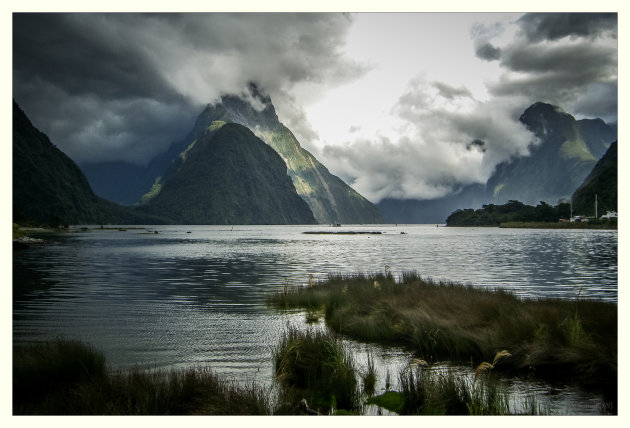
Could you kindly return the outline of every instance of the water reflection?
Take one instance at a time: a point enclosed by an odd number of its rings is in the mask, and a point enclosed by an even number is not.
[[[555,231],[381,226],[368,228],[383,231],[382,235],[303,235],[303,231],[326,227],[238,227],[170,226],[157,228],[158,234],[129,230],[125,232],[93,230],[85,233],[57,235],[46,245],[13,252],[14,279],[13,333],[15,342],[39,341],[61,336],[85,340],[103,349],[110,363],[123,368],[138,364],[144,367],[180,367],[209,364],[217,371],[240,380],[255,380],[268,384],[272,378],[271,349],[278,341],[287,323],[304,327],[304,313],[278,314],[264,305],[264,293],[290,283],[305,284],[310,274],[322,279],[330,273],[380,272],[388,264],[396,276],[407,270],[415,270],[424,276],[489,287],[505,287],[525,297],[554,296],[574,299],[580,289],[583,296],[617,302],[617,231]],[[392,380],[398,376],[396,370],[409,356],[401,350],[380,350],[377,357],[382,370],[391,370]],[[353,344],[356,356],[366,355],[365,345]],[[349,230],[365,230],[369,227],[355,226]]]

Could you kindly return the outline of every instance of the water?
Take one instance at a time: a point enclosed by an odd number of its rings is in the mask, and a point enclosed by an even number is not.
[[[13,314],[14,342],[36,342],[58,337],[78,339],[95,345],[104,351],[110,365],[124,369],[133,366],[170,368],[209,365],[217,372],[240,381],[272,382],[271,350],[287,325],[304,326],[303,312],[280,313],[265,306],[264,294],[289,284],[306,284],[310,275],[323,279],[330,273],[383,272],[387,264],[395,276],[412,269],[423,276],[487,287],[504,287],[521,296],[575,298],[579,296],[617,302],[617,231],[581,230],[542,230],[479,228],[449,228],[420,225],[416,226],[356,226],[337,228],[320,226],[160,226],[146,229],[96,230],[43,236],[49,244],[14,251],[14,277],[23,287],[14,291]],[[395,380],[399,369],[406,364],[410,356],[401,349],[383,348],[348,342],[359,362],[372,352],[378,365]],[[307,235],[303,231],[381,231],[381,235]],[[576,407],[580,413],[590,412],[592,396]],[[387,373],[379,373],[381,389]]]

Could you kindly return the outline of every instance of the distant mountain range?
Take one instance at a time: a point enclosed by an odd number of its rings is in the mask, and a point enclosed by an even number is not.
[[[520,117],[520,121],[539,139],[539,143],[530,148],[530,155],[518,158],[499,164],[485,185],[472,185],[463,187],[453,194],[431,200],[404,200],[386,199],[377,204],[388,223],[443,223],[448,215],[457,209],[466,208],[479,208],[483,203],[503,204],[511,200],[517,200],[529,205],[536,205],[541,201],[554,205],[561,199],[570,199],[573,193],[581,184],[617,136],[616,127],[607,124],[599,119],[578,120],[558,107],[538,102],[529,107]]]
[[[197,224],[240,224],[375,223],[442,223],[450,213],[458,209],[479,207],[485,203],[502,204],[514,199],[533,206],[542,201],[555,205],[561,198],[573,198],[576,213],[593,205],[594,193],[598,195],[602,212],[617,208],[617,157],[616,128],[598,119],[577,120],[557,107],[537,102],[524,112],[520,120],[539,140],[528,155],[500,164],[485,185],[471,185],[443,198],[431,200],[382,200],[376,207],[331,173],[307,151],[303,149],[291,131],[279,121],[270,99],[251,86],[251,96],[256,98],[258,109],[237,96],[223,96],[221,103],[206,106],[187,136],[156,157],[144,168],[118,161],[83,166],[90,183],[73,161],[54,146],[46,136],[34,127],[21,109],[14,103],[13,126],[13,221],[37,224],[158,224],[162,223]],[[119,206],[103,197],[127,204],[135,202],[135,206]]]
[[[260,93],[253,84],[250,88],[251,95],[262,108],[257,109],[239,97],[233,96],[224,96],[221,102],[213,105],[208,105],[198,117],[193,128],[186,137],[155,158],[144,168],[121,162],[97,164],[84,164],[82,168],[97,193],[119,203],[128,204],[141,202],[154,186],[161,182],[165,173],[191,143],[200,138],[207,128],[217,121],[239,124],[247,128],[279,154],[286,164],[289,176],[297,193],[308,205],[318,223],[328,224],[333,223],[383,223],[384,219],[377,208],[340,179],[332,174],[310,153],[301,146],[291,131],[279,121],[270,98]]]

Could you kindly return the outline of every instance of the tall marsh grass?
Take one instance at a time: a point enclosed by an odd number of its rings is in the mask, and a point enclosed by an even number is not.
[[[16,347],[14,351],[13,372],[13,414],[20,415],[186,415],[192,414],[209,415],[264,415],[272,412],[268,391],[254,385],[243,387],[222,378],[207,368],[197,368],[180,371],[165,371],[161,370],[150,372],[133,369],[125,372],[107,370],[103,354],[88,345],[73,341],[60,340],[43,344]]]
[[[311,407],[324,414],[339,409],[354,411],[359,407],[359,397],[357,381],[357,372],[351,355],[334,336],[324,331],[312,330],[302,331],[289,326],[279,344],[273,350],[274,365],[276,380],[281,388],[281,399],[285,404],[286,409],[290,409],[294,404],[305,398]]]
[[[308,287],[293,286],[285,292],[272,294],[267,301],[276,308],[316,308],[325,314],[326,325],[334,331],[358,340],[406,346],[428,362],[443,359],[481,364],[486,356],[505,350],[513,355],[500,364],[500,370],[515,370],[531,374],[569,378],[601,385],[617,385],[617,305],[593,300],[522,299],[501,289],[490,290],[446,282],[436,282],[420,277],[416,272],[404,272],[398,280],[389,271],[387,274],[333,275]]]
[[[519,405],[509,404],[512,402],[510,392],[493,377],[486,377],[481,381],[473,380],[469,377],[463,376],[448,369],[437,369],[421,365],[416,365],[399,372],[399,379],[400,391],[390,391],[378,396],[367,399],[369,404],[374,404],[403,415],[500,415],[547,414],[548,412],[538,406],[535,399],[530,397]]]

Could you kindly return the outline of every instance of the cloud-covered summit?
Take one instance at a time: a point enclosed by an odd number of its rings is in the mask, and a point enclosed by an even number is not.
[[[78,13],[15,13],[13,17],[13,96],[38,126],[78,162],[124,158],[130,161],[142,163],[180,137],[190,128],[202,105],[219,100],[221,95],[246,93],[248,82],[254,81],[271,94],[278,109],[287,112],[285,121],[299,120],[303,114],[290,93],[295,85],[305,82],[315,85],[338,85],[365,72],[366,68],[343,57],[341,49],[352,18],[343,14],[257,14],[194,13],[174,14]]]

